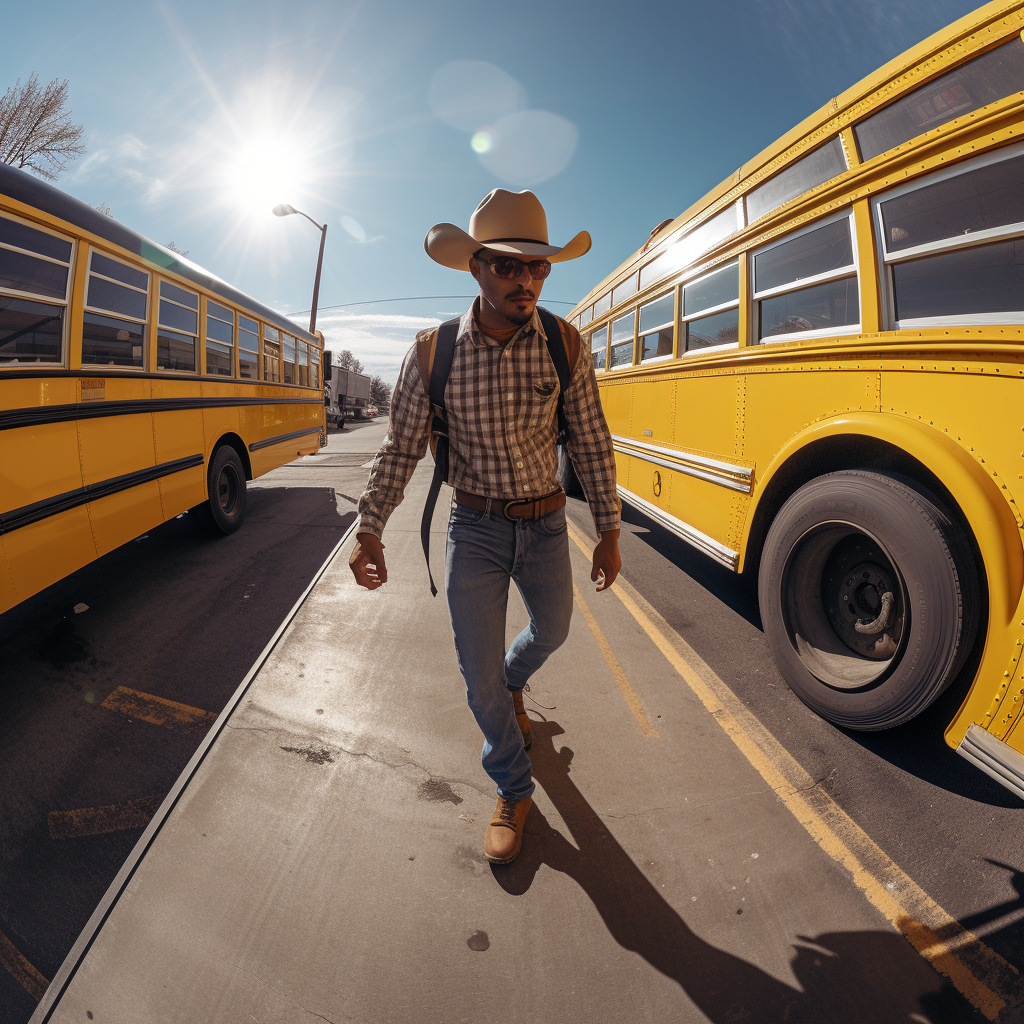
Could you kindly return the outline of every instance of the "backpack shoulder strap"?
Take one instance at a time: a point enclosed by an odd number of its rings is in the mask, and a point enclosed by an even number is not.
[[[452,366],[460,319],[456,318],[443,323],[434,331],[417,342],[417,356],[418,366],[433,412],[431,428],[431,444],[435,461],[435,467],[421,521],[421,542],[427,564],[432,596],[436,596],[437,590],[430,572],[429,553],[429,537],[432,518],[441,483],[447,481],[449,462],[448,427],[444,399],[444,393]]]
[[[540,306],[536,308],[545,332],[547,348],[555,368],[559,382],[559,393],[557,401],[557,419],[558,431],[557,444],[562,445],[566,444],[569,436],[568,425],[564,411],[564,397],[569,385],[572,371],[579,356],[579,335],[571,325]]]
[[[455,346],[461,318],[455,318],[441,324],[434,334],[434,343],[429,354],[428,374],[424,379],[430,401],[435,410],[435,416],[446,420],[444,394],[453,363]]]
[[[425,390],[429,395],[429,383],[437,342],[439,327],[431,331],[422,333],[416,340],[416,354],[418,370]]]

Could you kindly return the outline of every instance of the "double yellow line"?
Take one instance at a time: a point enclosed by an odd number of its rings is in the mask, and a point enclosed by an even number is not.
[[[815,781],[670,625],[621,575],[610,588],[750,763],[824,852],[844,868],[867,898],[908,940],[916,950],[957,988],[988,1020],[997,1021],[1004,1008],[1016,1009],[1024,1004],[1024,982],[1016,969],[951,916],[890,859]],[[642,729],[649,735],[650,720],[624,675],[627,691],[619,684]],[[592,557],[593,545],[569,522],[569,536],[586,557]],[[577,600],[598,642],[606,642],[577,588]]]

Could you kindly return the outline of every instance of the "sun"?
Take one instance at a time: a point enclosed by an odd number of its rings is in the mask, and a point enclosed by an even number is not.
[[[295,149],[281,140],[267,138],[245,144],[227,164],[225,186],[233,203],[250,215],[270,217],[272,209],[276,204],[297,202],[306,189],[307,183],[303,169],[303,162],[297,158]]]

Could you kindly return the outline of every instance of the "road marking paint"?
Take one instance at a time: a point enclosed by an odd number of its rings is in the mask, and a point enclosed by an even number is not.
[[[2,932],[0,932],[0,963],[22,986],[37,1003],[41,1000],[48,986],[49,982],[24,956]]]
[[[48,826],[51,839],[59,841],[146,827],[162,801],[163,796],[149,796],[118,804],[63,811],[51,811],[48,816]]]
[[[1019,971],[951,916],[908,876],[816,782],[661,615],[620,575],[611,589],[743,754],[821,848],[847,870],[870,902],[908,939],[915,949],[955,986],[987,1019],[997,1021],[1003,1008],[1024,1005],[1024,986]],[[570,522],[569,536],[585,555],[592,556],[593,546]]]
[[[101,706],[133,718],[174,729],[193,727],[199,725],[211,725],[218,717],[214,713],[125,687],[119,686],[108,695]]]
[[[649,737],[658,738],[658,733],[654,728],[640,699],[630,684],[601,629],[578,588],[574,583],[573,588],[576,601],[595,639],[600,650],[611,670],[613,676],[628,705],[638,722],[643,732]]]

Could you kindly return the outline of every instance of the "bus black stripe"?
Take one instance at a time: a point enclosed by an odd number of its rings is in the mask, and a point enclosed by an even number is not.
[[[262,448],[313,433],[320,433],[322,428],[317,426],[280,435],[252,443],[248,447],[250,451],[255,451]]]
[[[205,460],[203,454],[196,454],[92,484],[0,514],[0,535],[5,534],[97,499],[203,464]]]
[[[170,411],[262,405],[322,405],[322,400],[318,398],[298,398],[225,397],[221,398],[182,398],[103,401],[78,403],[11,410],[0,412],[0,430],[29,426],[36,426],[73,420]]]

